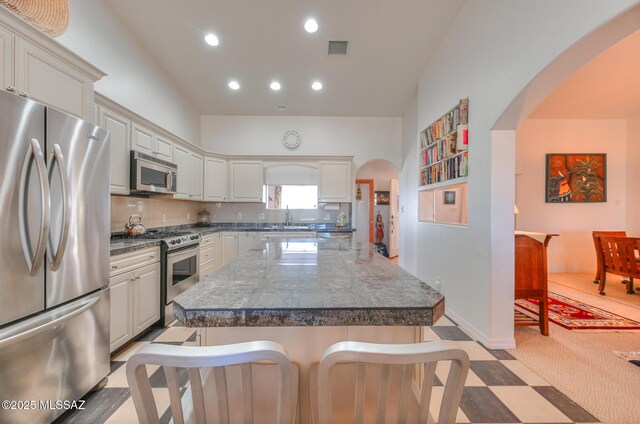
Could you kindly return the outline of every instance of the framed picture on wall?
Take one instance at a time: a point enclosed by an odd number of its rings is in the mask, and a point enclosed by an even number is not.
[[[545,199],[546,203],[587,203],[606,202],[606,154],[602,153],[552,153],[546,155],[546,168]]]
[[[446,205],[455,205],[456,201],[456,192],[454,191],[444,191],[443,194],[444,199],[443,203]]]
[[[378,205],[389,205],[390,203],[390,192],[388,191],[376,191],[375,194],[375,204]]]

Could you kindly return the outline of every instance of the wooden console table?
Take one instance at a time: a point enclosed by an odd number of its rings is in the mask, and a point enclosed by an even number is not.
[[[523,326],[538,325],[542,334],[548,336],[549,332],[548,323],[548,286],[547,263],[547,247],[552,237],[559,235],[553,234],[519,231],[515,231],[515,299],[534,299],[539,301],[539,313],[538,320],[534,320],[516,311],[515,326]]]

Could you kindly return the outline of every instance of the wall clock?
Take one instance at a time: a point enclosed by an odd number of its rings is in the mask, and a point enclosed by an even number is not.
[[[282,142],[284,146],[288,149],[293,150],[299,147],[301,143],[301,137],[299,133],[295,130],[287,130],[282,137]]]

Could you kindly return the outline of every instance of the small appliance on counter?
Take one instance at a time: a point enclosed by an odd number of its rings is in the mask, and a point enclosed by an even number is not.
[[[198,214],[198,224],[202,226],[208,226],[211,222],[211,213],[207,211],[207,210],[203,208]]]
[[[336,222],[336,227],[339,228],[346,227],[347,223],[347,218],[346,214],[342,211],[339,211],[337,215]]]
[[[137,214],[131,215],[127,224],[125,224],[125,236],[138,235],[142,235],[146,234],[146,228],[141,224],[141,220],[142,220],[141,216]]]

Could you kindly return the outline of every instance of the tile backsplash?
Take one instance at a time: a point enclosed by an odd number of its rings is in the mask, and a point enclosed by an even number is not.
[[[142,225],[148,228],[196,223],[198,218],[198,213],[202,207],[200,203],[188,201],[158,198],[146,198],[127,196],[111,196],[111,232],[119,232],[124,230],[124,225],[128,222],[129,218],[132,214],[139,214],[142,218]]]
[[[203,203],[202,206],[211,213],[211,221],[214,223],[227,223],[231,222],[244,223],[285,223],[286,219],[286,211],[266,209],[266,204],[260,203]],[[347,216],[350,223],[351,211],[351,203],[341,203],[339,204],[319,204],[317,209],[313,210],[307,209],[289,209],[290,222],[304,224],[319,224],[336,223],[336,218],[339,211],[343,211]]]
[[[198,212],[203,208],[211,212],[211,223],[286,223],[286,210],[267,210],[264,203],[203,203],[154,197],[148,198],[125,196],[111,196],[111,232],[119,232],[124,230],[124,226],[132,214],[139,214],[142,218],[142,225],[148,228],[166,226],[190,224],[198,222]],[[291,223],[310,224],[335,224],[338,212],[343,211],[347,216],[350,223],[351,215],[351,203],[342,203],[321,205],[315,210],[291,209],[289,213]]]

